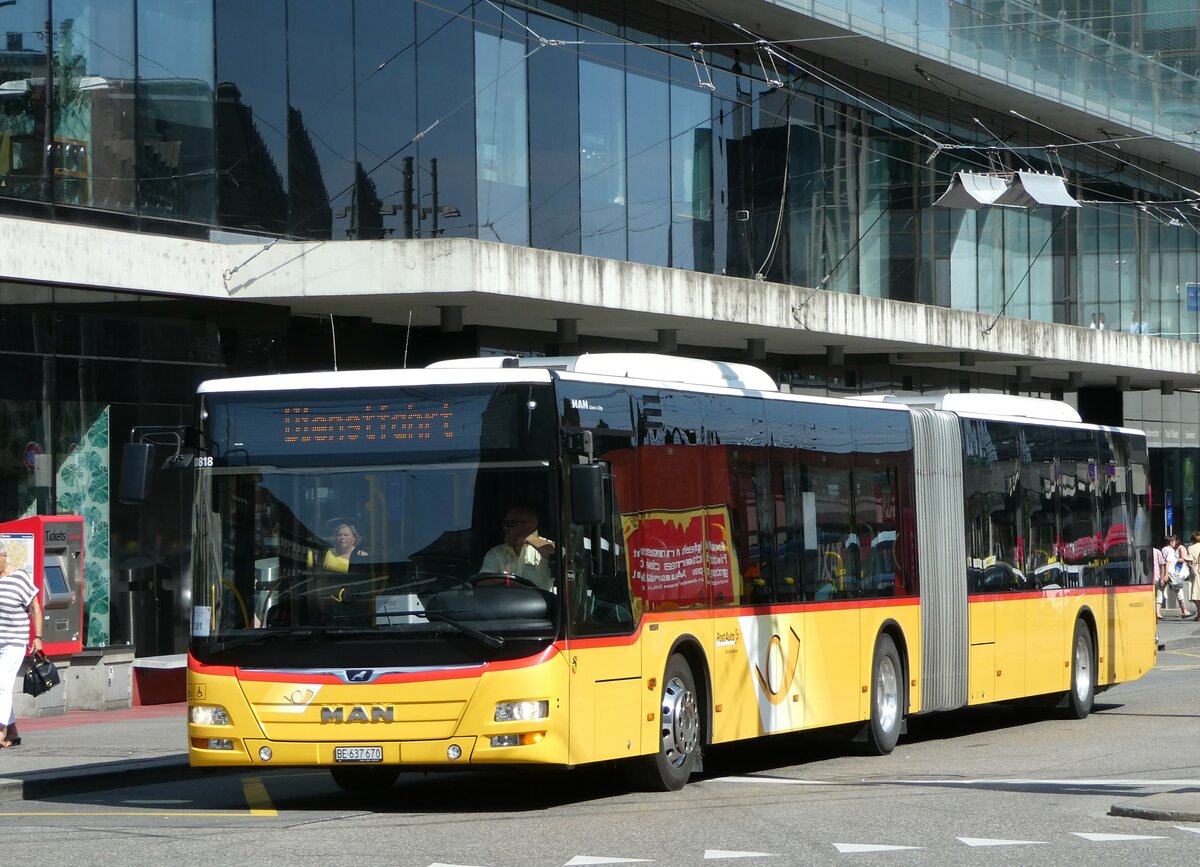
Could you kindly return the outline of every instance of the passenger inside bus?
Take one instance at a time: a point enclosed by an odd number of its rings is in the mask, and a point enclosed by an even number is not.
[[[364,563],[369,560],[370,554],[360,546],[362,538],[355,524],[343,521],[336,525],[333,536],[333,546],[326,551],[321,565],[327,572],[348,573],[352,564]]]
[[[536,512],[528,506],[514,505],[508,509],[502,525],[504,541],[491,549],[485,554],[480,569],[482,574],[519,578],[544,590],[553,590],[554,583],[550,565],[550,558],[555,551],[555,542],[538,535],[538,517]]]

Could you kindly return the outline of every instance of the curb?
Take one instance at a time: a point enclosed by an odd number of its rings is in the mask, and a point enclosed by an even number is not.
[[[1191,636],[1182,638],[1162,640],[1163,646],[1160,651],[1168,651],[1192,649],[1200,646],[1200,636]]]
[[[1193,791],[1166,792],[1118,802],[1112,805],[1109,812],[1111,816],[1134,818],[1158,821],[1191,822],[1200,822],[1200,793]]]
[[[33,772],[20,776],[0,777],[0,803],[67,795],[115,786],[120,787],[184,779],[199,772],[190,767],[185,754],[147,759],[113,762]]]

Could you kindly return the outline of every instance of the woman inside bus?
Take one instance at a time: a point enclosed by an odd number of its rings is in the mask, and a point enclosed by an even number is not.
[[[326,551],[323,560],[322,567],[327,571],[341,573],[348,573],[351,565],[367,562],[369,558],[369,553],[360,547],[361,536],[354,524],[347,522],[342,522],[337,525],[334,532],[334,546]]]

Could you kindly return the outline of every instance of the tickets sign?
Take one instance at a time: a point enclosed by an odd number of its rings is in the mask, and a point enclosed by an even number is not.
[[[713,506],[691,510],[646,512],[623,516],[622,523],[634,593],[651,605],[670,603],[683,606],[734,601],[740,581],[736,554],[729,542],[729,514],[726,506]]]

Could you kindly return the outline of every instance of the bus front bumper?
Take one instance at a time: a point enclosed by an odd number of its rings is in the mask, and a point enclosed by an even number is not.
[[[287,742],[262,739],[226,739],[190,738],[189,760],[192,767],[295,767],[365,765],[371,764],[451,767],[472,764],[566,764],[566,748],[544,732],[530,732],[521,743],[494,743],[490,737],[459,736],[443,740],[390,742],[383,741],[309,742]],[[378,758],[367,750],[378,747]]]

